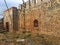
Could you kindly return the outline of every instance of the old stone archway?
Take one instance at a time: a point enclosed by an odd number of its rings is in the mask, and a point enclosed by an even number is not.
[[[10,23],[6,22],[6,31],[9,32],[9,24]]]

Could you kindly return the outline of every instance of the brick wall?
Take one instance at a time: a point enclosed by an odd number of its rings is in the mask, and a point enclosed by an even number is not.
[[[46,34],[50,35],[59,36],[60,34],[59,30],[60,32],[60,27],[59,29],[60,25],[59,21],[60,17],[59,19],[60,15],[59,17],[60,11],[60,7],[59,9],[60,6],[57,5],[53,6],[52,4],[53,8],[50,6],[49,7],[50,3],[48,2],[47,4],[49,5],[44,5],[46,2],[45,3],[44,2],[42,6],[39,6],[39,5],[36,7],[29,9],[28,8],[25,12],[25,25],[26,31],[31,31],[33,35],[34,34]],[[21,28],[19,29],[23,30],[24,26],[24,17],[22,11],[23,11],[22,9],[20,16],[21,20],[20,18],[20,22]],[[38,21],[38,27],[34,27],[34,23],[33,23],[35,19]],[[57,4],[57,3],[56,2],[56,4]]]

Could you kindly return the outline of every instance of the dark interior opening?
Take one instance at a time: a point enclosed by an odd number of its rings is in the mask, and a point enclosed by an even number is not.
[[[6,31],[9,32],[9,24],[10,23],[6,22]]]
[[[38,20],[34,20],[34,27],[38,27]]]

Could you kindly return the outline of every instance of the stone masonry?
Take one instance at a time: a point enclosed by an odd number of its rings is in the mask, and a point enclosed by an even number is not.
[[[41,0],[41,1],[40,0],[33,0],[32,1],[31,0],[26,2],[26,8],[25,8],[25,31],[30,31],[32,34],[48,34],[49,35],[59,36],[60,35],[60,20],[59,19],[60,19],[60,16],[59,15],[60,15],[60,3],[59,3],[59,0],[53,0],[53,1],[50,1],[50,0],[48,1]],[[20,16],[19,16],[20,18],[19,18],[20,20],[19,20],[19,24],[20,24],[19,31],[21,32],[21,31],[24,31],[24,15],[23,14],[24,12],[23,12],[23,8],[20,9],[21,11],[20,11]],[[37,2],[36,1],[37,1]],[[35,2],[36,2],[36,3]],[[37,26],[36,26],[37,25]]]
[[[60,35],[60,1],[59,0],[53,0],[52,2],[51,0],[45,1],[44,0],[29,0],[25,3],[25,13],[24,12],[23,4],[19,5],[20,7],[19,7],[19,11],[18,12],[16,11],[17,9],[16,8],[12,8],[8,10],[11,12],[11,20],[10,20],[10,17],[8,16],[8,13],[7,13],[8,11],[5,11],[5,13],[4,13],[5,15],[4,15],[4,26],[6,26],[6,22],[9,22],[9,28],[11,33],[14,30],[15,31],[15,30],[18,30],[18,32],[23,32],[23,31],[30,31],[32,34],[48,34],[49,35],[59,36]],[[15,13],[13,13],[13,9]],[[25,20],[24,20],[24,17],[25,17]],[[24,23],[24,21],[26,22]],[[17,16],[18,13],[18,16]],[[23,15],[23,14],[25,14]],[[7,18],[9,18],[7,19]],[[11,20],[13,20],[11,21]],[[17,28],[19,28],[17,29]],[[13,16],[12,16],[13,15]],[[14,17],[14,18],[13,17]],[[18,18],[17,18],[18,17]],[[24,24],[25,24],[25,25]],[[25,28],[25,29],[24,29]]]
[[[16,7],[13,7],[5,11],[4,12],[4,26],[5,30],[7,30],[9,32],[13,32],[13,30],[17,31],[18,29],[18,11]]]

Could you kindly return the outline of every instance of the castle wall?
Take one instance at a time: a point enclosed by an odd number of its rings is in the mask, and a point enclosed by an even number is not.
[[[60,8],[58,7],[57,8],[51,8],[51,6],[49,6],[50,5],[50,1],[49,4],[47,3],[47,6],[46,5],[44,6],[45,3],[43,4],[42,8],[41,6],[37,6],[37,7],[32,8],[25,11],[25,28],[26,28],[26,31],[31,31],[32,34],[48,34],[49,35],[59,36],[60,35],[60,21],[59,20],[60,18],[59,18],[60,17],[59,14],[60,14]],[[21,30],[23,30],[24,27],[24,17],[22,13],[20,14],[21,16],[20,17],[21,19],[20,18]],[[38,27],[34,27],[34,20],[37,20],[38,21]],[[50,7],[51,9],[49,9]],[[56,6],[56,5],[55,5]],[[45,7],[46,6],[46,7]]]
[[[18,14],[17,13],[17,8],[13,7],[9,9],[4,12],[4,27],[6,31],[8,27],[8,32],[13,32],[13,30],[17,30],[17,26],[18,28],[16,20],[17,21],[18,21],[17,18]]]
[[[60,15],[59,14],[60,14],[60,7],[58,3],[55,3],[56,1],[55,1],[52,3],[48,1],[48,2],[45,2],[43,3],[41,1],[37,0],[38,3],[37,3],[35,5],[34,0],[31,0],[30,4],[31,3],[31,8],[29,8],[29,1],[26,4],[25,12],[24,12],[23,3],[21,9],[20,10],[17,10],[17,8],[11,8],[11,9],[9,9],[9,12],[10,12],[10,16],[9,16],[8,10],[4,12],[4,25],[6,29],[6,22],[8,22],[9,23],[9,31],[12,32],[13,30],[16,31],[19,30],[18,32],[20,33],[24,31],[30,31],[32,34],[48,34],[49,35],[59,36],[60,35]],[[24,22],[24,17],[25,17],[25,22]],[[37,22],[34,22],[34,21],[37,21]],[[37,26],[34,26],[34,25],[37,25]],[[10,17],[10,16],[12,16]],[[26,24],[24,25],[24,24]],[[41,2],[41,3],[40,3]],[[58,5],[57,4],[58,4]]]
[[[12,10],[10,9],[8,13],[8,10],[7,10],[4,12],[4,27],[6,31],[6,23],[8,23],[9,26],[9,31],[12,31],[13,30],[13,22],[12,22],[13,21]],[[9,13],[9,12],[11,12]]]
[[[56,0],[58,4],[59,3],[60,5],[60,0]]]

